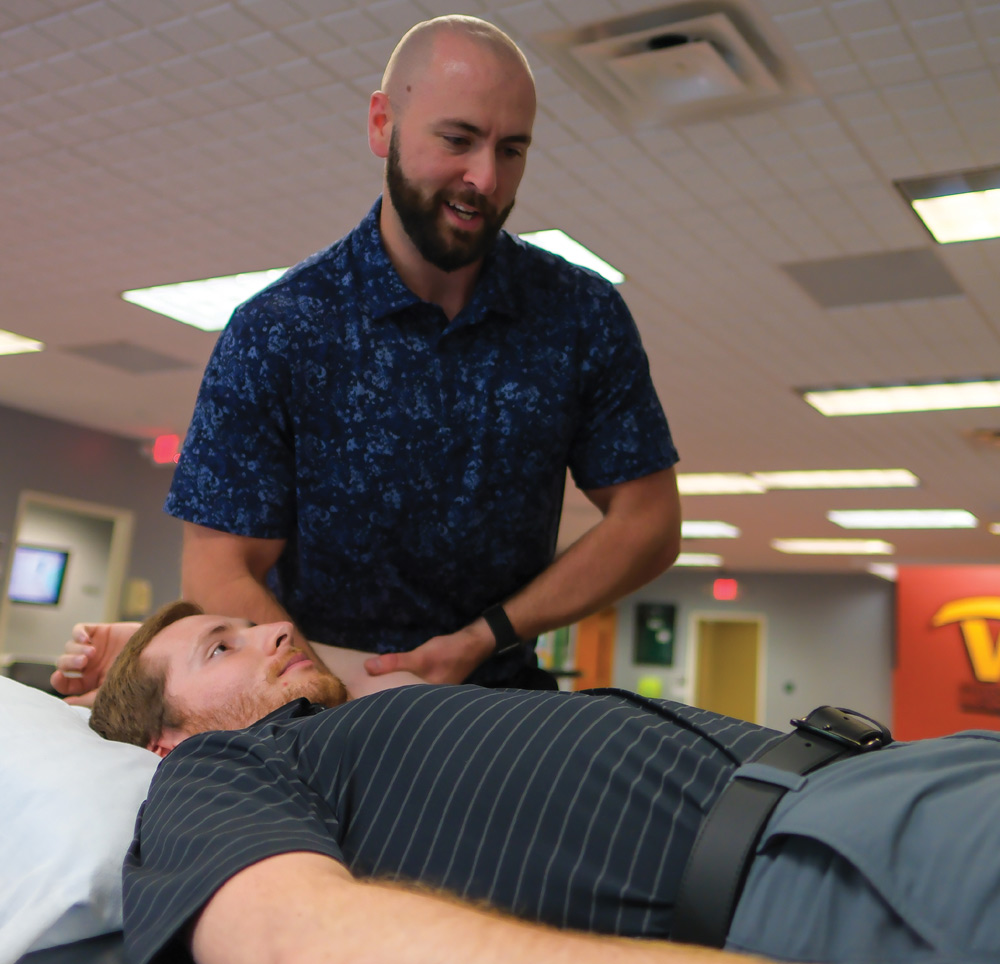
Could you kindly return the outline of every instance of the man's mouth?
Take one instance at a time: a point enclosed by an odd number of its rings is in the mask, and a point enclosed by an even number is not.
[[[304,662],[312,664],[311,658],[302,651],[296,651],[291,656],[278,675],[282,676],[290,670],[291,668]]]
[[[453,201],[447,201],[447,205],[462,221],[470,221],[479,216],[479,212],[475,209]]]

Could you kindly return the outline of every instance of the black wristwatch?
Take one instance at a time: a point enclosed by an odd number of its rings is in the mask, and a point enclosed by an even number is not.
[[[494,656],[511,650],[521,645],[522,641],[518,636],[511,623],[502,605],[498,604],[488,608],[481,614],[495,636]]]

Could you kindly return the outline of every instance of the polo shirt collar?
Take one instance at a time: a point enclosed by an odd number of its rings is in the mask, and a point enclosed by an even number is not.
[[[381,194],[355,232],[357,253],[361,267],[362,293],[369,316],[378,320],[422,302],[406,285],[393,266],[383,245],[379,225],[382,200]],[[519,287],[516,282],[515,256],[518,243],[505,231],[501,231],[496,243],[487,256],[470,302],[455,319],[455,325],[472,324],[484,320],[490,312],[513,317],[524,309],[519,303]]]

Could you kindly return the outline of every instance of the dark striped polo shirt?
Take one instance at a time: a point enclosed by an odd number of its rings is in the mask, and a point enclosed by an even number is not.
[[[774,731],[678,704],[646,700],[617,690],[582,694],[418,685],[382,692],[328,710],[299,699],[245,730],[208,733],[187,740],[167,757],[155,776],[125,868],[124,915],[127,947],[134,962],[190,960],[175,935],[229,877],[263,858],[293,851],[319,852],[342,862],[355,876],[421,882],[551,925],[622,935],[669,935],[676,886],[698,824],[738,762],[777,736]]]

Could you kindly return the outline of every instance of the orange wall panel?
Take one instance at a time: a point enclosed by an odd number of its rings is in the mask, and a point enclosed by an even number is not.
[[[953,567],[900,567],[897,580],[896,661],[893,684],[893,734],[899,739],[913,739],[943,735],[965,729],[1000,729],[1000,566],[961,566]]]

